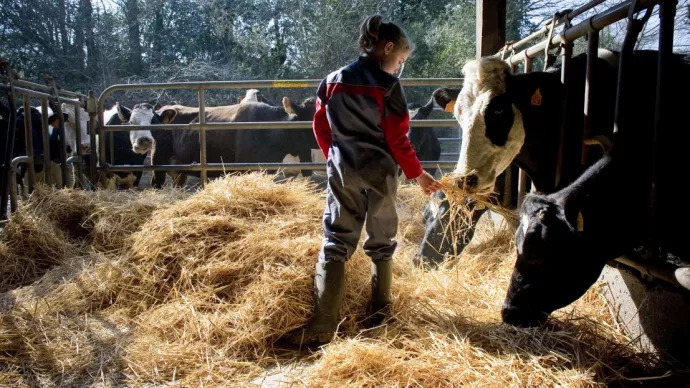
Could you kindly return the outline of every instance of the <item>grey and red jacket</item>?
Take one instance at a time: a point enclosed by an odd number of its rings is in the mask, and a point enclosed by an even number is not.
[[[382,70],[375,59],[361,55],[356,61],[328,75],[321,83],[317,91],[316,110],[313,122],[313,130],[320,148],[327,159],[331,147],[338,150],[350,165],[375,162],[376,154],[381,157],[392,156],[408,179],[414,179],[423,172],[421,165],[407,135],[409,130],[409,115],[403,90],[398,78]]]

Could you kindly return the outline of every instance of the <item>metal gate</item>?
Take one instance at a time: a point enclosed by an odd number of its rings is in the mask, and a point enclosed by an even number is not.
[[[276,122],[246,122],[206,123],[205,116],[206,103],[205,92],[210,89],[293,88],[312,88],[316,90],[320,83],[321,79],[299,80],[222,81],[202,82],[160,83],[115,85],[107,88],[98,98],[96,111],[89,110],[92,124],[98,116],[99,150],[99,163],[103,172],[148,171],[200,171],[201,181],[205,186],[208,171],[243,170],[282,169],[286,171],[300,170],[306,168],[314,170],[326,170],[326,164],[313,162],[291,163],[208,163],[206,155],[206,131],[221,130],[302,129],[312,129],[312,121]],[[104,104],[115,91],[144,90],[180,89],[197,90],[199,112],[199,123],[191,124],[121,125],[104,125]],[[114,165],[114,144],[112,136],[113,131],[130,131],[139,129],[190,130],[200,131],[200,164],[160,165]],[[462,78],[419,78],[417,79],[401,79],[402,86],[462,86]],[[440,127],[459,127],[458,121],[452,119],[446,120],[412,120],[409,127],[421,128]],[[445,161],[422,161],[422,167],[454,168],[457,162]],[[111,160],[106,161],[105,144],[105,134],[110,133]],[[95,158],[91,158],[92,171],[96,171]],[[454,141],[459,143],[459,138],[444,138],[443,141]],[[92,144],[96,143],[92,132]],[[92,182],[97,181],[92,176]],[[87,105],[92,106],[93,102]]]
[[[85,107],[86,96],[81,94],[61,89],[52,77],[44,75],[45,85],[20,80],[8,62],[0,57],[0,90],[4,91],[8,102],[10,113],[6,142],[4,146],[4,157],[2,164],[0,195],[0,221],[5,221],[8,217],[7,207],[8,195],[10,199],[10,211],[15,212],[18,207],[16,173],[21,164],[27,164],[27,189],[29,194],[33,191],[36,181],[34,166],[34,157],[31,115],[31,98],[39,99],[41,104],[44,177],[47,184],[53,184],[51,177],[51,160],[49,140],[48,106],[49,102],[55,103],[55,112],[58,117],[60,128],[60,165],[62,182],[59,186],[64,187],[68,180],[68,165],[76,165],[75,186],[83,187],[84,182],[80,163],[73,163],[82,159],[81,138],[80,107]],[[73,105],[75,109],[76,149],[76,155],[68,157],[66,153],[65,134],[65,125],[61,107],[61,103]],[[25,123],[25,137],[26,155],[14,155],[15,127],[18,97],[21,97],[24,109]]]

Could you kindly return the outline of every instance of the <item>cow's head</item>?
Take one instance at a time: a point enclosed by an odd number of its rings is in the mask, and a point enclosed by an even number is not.
[[[516,243],[517,259],[502,310],[503,321],[516,326],[532,326],[542,324],[554,310],[567,306],[582,296],[595,282],[602,270],[605,262],[597,259],[595,246],[586,238],[578,225],[578,217],[582,195],[576,190],[565,189],[547,196],[533,194],[527,195],[522,205],[520,224],[516,233]]]
[[[75,105],[63,103],[61,106],[61,110],[67,119],[64,120],[65,126],[65,138],[66,144],[76,150],[77,126],[78,124],[81,136],[81,143],[82,153],[85,154],[89,152],[90,146],[90,137],[88,131],[89,116],[85,109],[79,106],[79,123],[76,122]]]
[[[314,97],[310,97],[304,100],[301,104],[297,105],[292,103],[288,97],[284,97],[282,101],[285,112],[289,115],[294,115],[290,120],[297,121],[312,121],[316,110]]]
[[[124,109],[117,103],[118,115],[123,122],[129,122],[130,125],[149,125],[161,123],[160,117],[155,111],[151,104],[145,103],[136,104],[130,112]],[[139,154],[146,154],[151,150],[154,142],[153,136],[150,130],[135,130],[130,132],[130,139],[132,146],[132,151]]]
[[[454,106],[449,106],[462,129],[462,141],[461,152],[456,171],[457,175],[464,176],[462,184],[471,191],[487,194],[493,190],[497,176],[507,168],[520,150],[524,142],[525,134],[521,113],[506,92],[508,79],[511,75],[509,66],[499,58],[488,57],[470,61],[464,67],[464,84],[458,95]],[[435,99],[440,106],[449,110],[448,102],[452,101],[453,89],[436,91]],[[447,103],[444,103],[442,94],[446,94]]]

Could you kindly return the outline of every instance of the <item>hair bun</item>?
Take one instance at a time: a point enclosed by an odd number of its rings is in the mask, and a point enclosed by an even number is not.
[[[383,19],[382,15],[374,15],[367,18],[361,26],[360,31],[359,45],[361,50],[365,52],[371,52],[375,47],[378,42],[380,29]]]

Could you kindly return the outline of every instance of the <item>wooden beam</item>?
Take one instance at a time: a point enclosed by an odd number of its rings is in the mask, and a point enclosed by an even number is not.
[[[506,0],[477,0],[476,7],[476,38],[477,58],[495,54],[503,47],[506,41],[505,35],[506,27]]]

